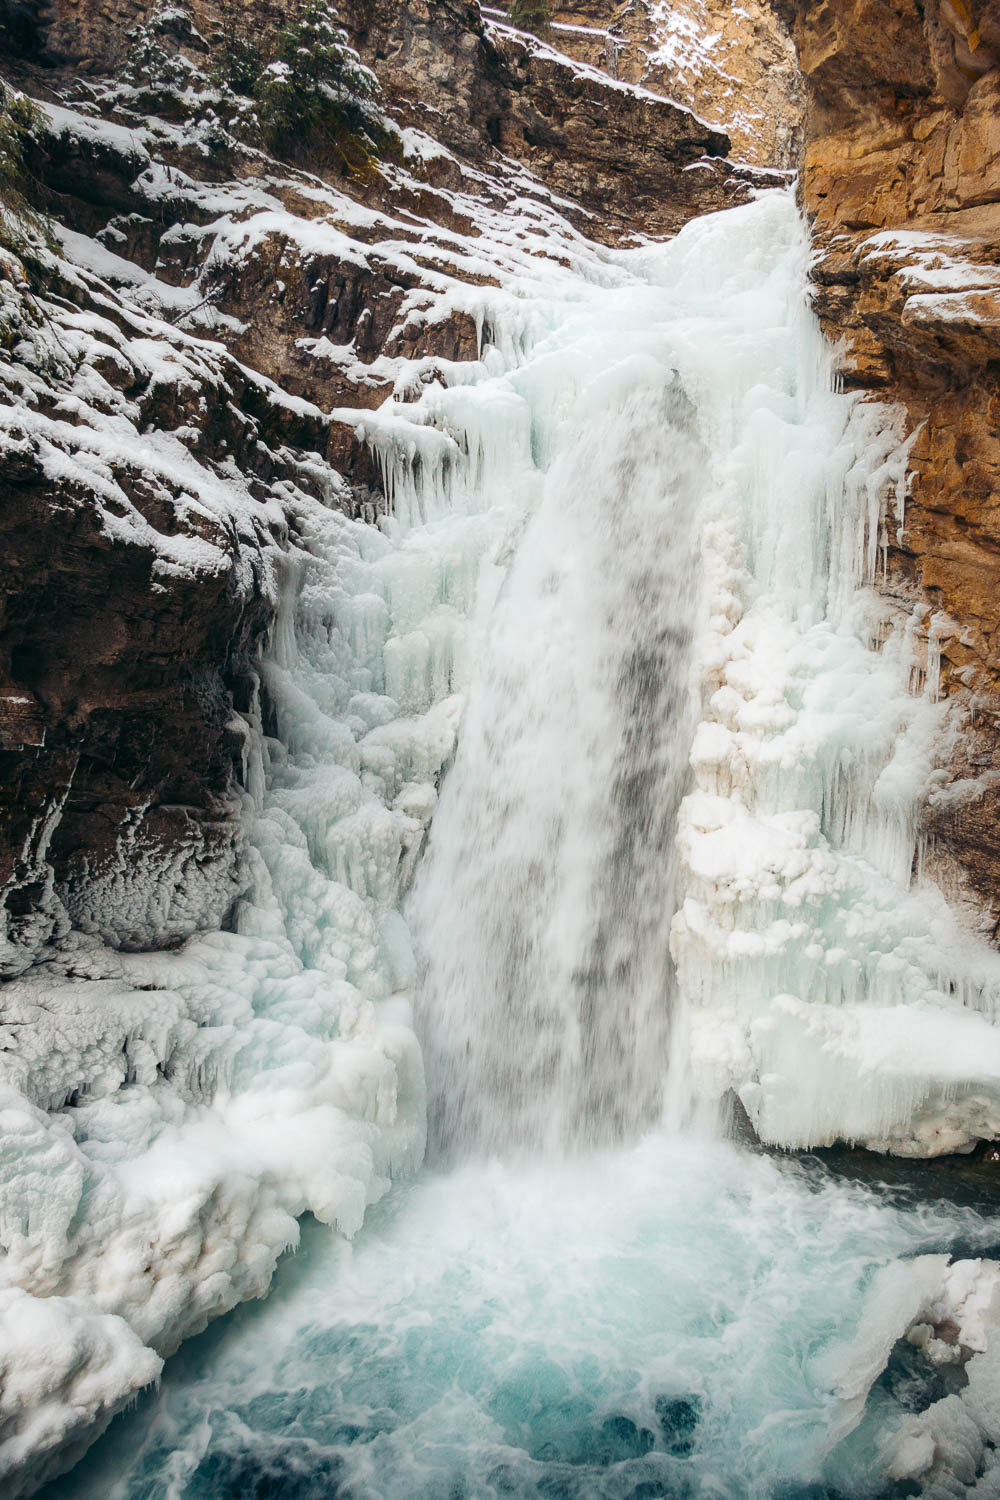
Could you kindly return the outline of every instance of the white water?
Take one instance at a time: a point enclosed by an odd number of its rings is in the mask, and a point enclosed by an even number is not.
[[[435,1143],[451,1153],[629,1138],[659,1117],[675,986],[669,951],[669,916],[674,906],[674,836],[695,718],[691,633],[701,605],[695,507],[706,463],[689,404],[662,364],[646,356],[619,363],[579,405],[496,606],[487,636],[485,668],[472,687],[460,743],[409,913],[426,957],[417,1018],[432,1090]]]
[[[170,1377],[134,1462],[123,1451],[125,1428],[66,1493],[195,1499],[203,1496],[790,1495],[815,1482],[873,1495],[894,1475],[932,1481],[989,1464],[990,1425],[947,1408],[938,1447],[904,1431],[906,1406],[880,1379],[896,1341],[911,1328],[963,1319],[941,1263],[904,1259],[968,1235],[974,1248],[996,1242],[992,1227],[964,1215],[897,1210],[855,1190],[809,1183],[731,1148],[642,1132],[738,1089],[764,1136],[791,1145],[842,1137],[932,1151],[1000,1132],[1000,1044],[990,1021],[995,966],[932,889],[912,882],[919,813],[945,711],[921,686],[922,634],[862,590],[878,559],[880,506],[895,503],[906,465],[892,421],[832,394],[827,359],[805,304],[805,242],[790,199],[777,196],[692,225],[672,245],[588,262],[585,275],[523,281],[483,312],[490,342],[480,365],[363,419],[382,460],[395,513],[378,531],[305,515],[313,567],[297,602],[297,637],[279,640],[267,674],[288,756],[276,744],[255,840],[269,873],[244,921],[244,940],[292,944],[306,977],[270,975],[257,1007],[324,1027],[318,973],[339,988],[343,1039],[321,1100],[365,1121],[343,1182],[323,1197],[322,1142],[283,1123],[274,1175],[297,1139],[309,1168],[294,1200],[351,1230],[397,1155],[412,1153],[419,1085],[393,1000],[414,978],[397,892],[419,871],[406,911],[421,953],[417,998],[439,1155],[473,1159],[392,1196],[351,1251],[329,1235],[312,1238],[296,1287]],[[274,1081],[292,1114],[300,1101],[302,1062],[291,1036]],[[459,689],[468,693],[462,728],[422,863],[416,857],[450,750]],[[886,1272],[886,1306],[866,1294]]]
[[[74,1476],[44,1493],[53,1500],[498,1500],[502,1496],[650,1500],[707,1495],[733,1500],[849,1500],[888,1493],[890,1466],[915,1475],[927,1496],[962,1495],[949,1476],[973,1477],[992,1462],[986,1438],[1000,1436],[995,1370],[980,1425],[969,1412],[959,1371],[896,1341],[935,1318],[974,1322],[947,1293],[943,1254],[961,1238],[969,1255],[996,1245],[1000,1222],[938,1206],[891,1207],[885,1200],[734,1149],[650,1136],[639,1145],[555,1162],[469,1163],[399,1188],[374,1211],[353,1245],[316,1228],[266,1304],[246,1308],[176,1357],[157,1396],[118,1424]],[[930,1419],[941,1439],[936,1453],[896,1461]],[[983,1284],[987,1306],[996,1282]]]

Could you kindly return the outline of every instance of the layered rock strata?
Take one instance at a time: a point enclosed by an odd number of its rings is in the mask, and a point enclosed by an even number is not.
[[[800,141],[802,98],[800,74],[787,21],[768,0],[747,0],[737,8],[718,0],[559,0],[553,7],[553,43],[569,54],[622,80],[679,101],[731,138],[733,159],[762,167],[790,169],[797,165]],[[501,22],[505,14],[504,7],[484,8],[485,14]]]

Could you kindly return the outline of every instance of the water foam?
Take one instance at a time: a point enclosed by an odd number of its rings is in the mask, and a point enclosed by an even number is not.
[[[401,1187],[374,1209],[355,1243],[312,1232],[266,1304],[240,1309],[226,1328],[189,1347],[169,1369],[161,1392],[120,1425],[71,1479],[46,1494],[47,1500],[216,1500],[223,1495],[280,1495],[283,1500],[413,1500],[559,1497],[563,1500],[651,1500],[710,1494],[732,1500],[876,1497],[904,1475],[929,1495],[964,1493],[935,1486],[992,1464],[989,1442],[1000,1430],[986,1353],[966,1364],[935,1362],[933,1343],[950,1337],[953,1360],[967,1360],[985,1328],[995,1339],[994,1277],[974,1258],[948,1269],[942,1250],[961,1236],[973,1258],[996,1239],[997,1221],[939,1206],[893,1207],[876,1195],[724,1146],[651,1135],[637,1146],[517,1164],[469,1162]]]

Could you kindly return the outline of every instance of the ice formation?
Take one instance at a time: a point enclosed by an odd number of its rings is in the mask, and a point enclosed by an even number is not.
[[[847,1141],[927,1156],[1000,1131],[1000,1031],[993,1025],[1000,964],[919,873],[919,808],[941,779],[935,764],[955,727],[937,693],[937,652],[950,621],[888,605],[870,588],[881,564],[886,506],[903,522],[907,449],[896,413],[836,393],[829,358],[804,296],[807,245],[788,197],[773,193],[749,207],[692,223],[672,244],[617,257],[631,277],[583,327],[567,325],[527,350],[507,383],[532,400],[534,441],[546,481],[484,637],[455,767],[448,778],[411,910],[426,961],[421,1021],[440,1135],[461,1148],[593,1139],[737,1090],[763,1139],[790,1147]],[[662,939],[678,892],[672,937],[675,977]]]
[[[0,1273],[4,1366],[17,1377],[3,1380],[5,1494],[16,1495],[73,1453],[73,1446],[158,1372],[162,1356],[235,1302],[266,1292],[278,1256],[298,1239],[298,1219],[306,1210],[351,1235],[396,1172],[411,1170],[422,1158],[424,1126],[423,1074],[406,1002],[411,964],[405,930],[395,911],[399,887],[433,804],[433,781],[452,744],[454,712],[448,701],[407,714],[385,692],[383,649],[404,608],[385,603],[391,579],[407,581],[405,562],[392,574],[392,544],[377,532],[301,496],[287,498],[299,539],[272,650],[263,668],[280,738],[264,740],[251,714],[246,740],[252,890],[240,907],[237,930],[191,940],[179,953],[113,954],[96,937],[77,933],[5,991],[2,1122],[4,1146]]]
[[[704,648],[704,712],[691,749],[695,785],[679,819],[684,894],[671,939],[687,1008],[693,1090],[707,1099],[736,1088],[763,1138],[790,1147],[844,1140],[922,1156],[958,1149],[1000,1127],[1000,1033],[994,1025],[1000,968],[994,953],[965,928],[934,886],[920,876],[919,809],[938,784],[937,759],[955,728],[937,691],[939,641],[953,626],[946,617],[891,608],[870,589],[880,565],[884,506],[903,516],[907,448],[891,412],[834,393],[828,354],[797,290],[806,248],[792,235],[766,268],[743,262],[758,283],[723,331],[729,378],[712,380],[708,360],[696,364],[707,428],[723,434],[704,530],[711,597]],[[707,287],[725,277],[724,245],[704,224],[686,235],[687,270]],[[749,212],[781,215],[775,198]]]
[[[802,1146],[836,1138],[927,1154],[1000,1132],[1000,1032],[993,1026],[998,964],[914,870],[920,799],[934,784],[935,745],[949,726],[935,690],[935,643],[949,622],[889,613],[866,588],[880,562],[882,505],[903,503],[906,451],[890,415],[839,396],[805,299],[806,241],[790,196],[774,192],[745,208],[693,223],[670,245],[614,253],[586,244],[536,200],[505,216],[465,203],[481,238],[436,232],[462,275],[419,271],[431,288],[410,294],[402,318],[473,315],[483,344],[476,362],[397,361],[394,396],[375,411],[340,411],[378,456],[390,508],[375,526],[346,518],[337,476],[326,471],[326,504],[287,484],[273,495],[294,542],[272,558],[283,607],[262,675],[277,732],[264,736],[259,702],[245,720],[250,888],[234,931],[197,938],[176,953],[110,954],[96,932],[73,935],[6,991],[0,1287],[5,1361],[21,1373],[0,1395],[7,1493],[15,1497],[75,1450],[159,1368],[159,1359],[220,1312],[263,1291],[306,1211],[352,1235],[394,1174],[420,1161],[425,1121],[422,1063],[408,1015],[415,968],[400,901],[415,871],[468,691],[463,733],[409,912],[427,965],[422,1017],[441,1140],[484,1147],[593,1142],[735,1088],[767,1140]],[[329,219],[298,220],[249,187],[236,205],[190,185],[227,255],[278,234],[307,254],[375,255]],[[152,277],[138,286],[107,251],[69,239],[84,274],[119,278],[143,318],[149,358],[160,357]],[[124,411],[100,414],[85,444],[97,476],[106,447],[135,433]],[[413,238],[387,222],[377,253],[412,269]],[[237,477],[202,501],[213,516],[239,517]],[[148,461],[184,465],[190,456],[172,440]],[[190,336],[184,356],[210,362],[211,347]],[[339,225],[372,217],[344,200]],[[195,566],[164,543],[163,566]],[[351,360],[332,344],[315,358]]]
[[[482,360],[460,367],[436,360],[382,362],[397,392],[378,412],[342,412],[379,457],[391,508],[377,526],[346,518],[342,482],[317,459],[310,491],[283,479],[261,507],[238,475],[199,466],[180,433],[150,440],[136,429],[137,413],[93,372],[103,358],[124,362],[146,379],[223,389],[227,371],[219,347],[160,321],[161,315],[198,310],[200,288],[169,288],[82,235],[65,234],[63,268],[115,315],[80,318],[70,332],[79,369],[70,423],[24,399],[6,408],[4,442],[42,454],[49,473],[87,487],[112,533],[147,525],[113,478],[119,455],[184,488],[211,538],[190,556],[168,535],[143,531],[163,567],[208,577],[226,566],[229,535],[263,536],[261,589],[282,598],[277,628],[261,673],[274,722],[264,736],[260,701],[233,729],[244,737],[248,887],[234,930],[192,939],[177,952],[113,953],[100,936],[109,909],[149,943],[171,938],[170,911],[201,901],[209,928],[234,895],[233,867],[208,891],[198,867],[112,869],[95,881],[75,934],[54,916],[57,943],[5,991],[2,1240],[3,1357],[23,1378],[3,1383],[1,1463],[6,1494],[23,1494],[80,1450],[183,1340],[240,1300],[261,1295],[306,1211],[351,1235],[394,1173],[411,1169],[422,1156],[425,1113],[421,1061],[407,1017],[413,962],[398,905],[437,799],[437,780],[452,751],[467,659],[551,455],[539,447],[563,398],[537,353],[560,322],[584,326],[610,292],[643,284],[606,252],[579,239],[544,200],[520,199],[518,172],[511,172],[516,216],[464,202],[482,232],[477,241],[436,229],[435,270],[413,260],[416,232],[317,187],[327,218],[304,220],[284,210],[265,184],[187,185],[203,222],[182,232],[214,236],[218,255],[238,256],[268,236],[284,239],[287,255],[323,254],[392,264],[424,282],[402,305],[402,322],[471,314],[482,333]],[[145,154],[144,136],[53,109],[57,125],[127,154],[151,203],[168,187]],[[322,426],[323,414],[261,381],[263,396]],[[377,250],[363,242],[380,225]]]
[[[946,1500],[971,1494],[982,1497],[996,1494],[1000,1476],[996,1455],[1000,1427],[1000,1266],[995,1261],[976,1259],[952,1260],[947,1254],[932,1254],[886,1263],[873,1276],[861,1310],[859,1331],[852,1340],[832,1344],[812,1361],[815,1374],[829,1384],[840,1405],[828,1438],[829,1447],[848,1435],[886,1481],[905,1484],[928,1500]],[[903,1411],[891,1397],[894,1383],[904,1390]],[[851,1479],[858,1486],[864,1471],[855,1463]],[[913,1399],[922,1381],[926,1395]]]

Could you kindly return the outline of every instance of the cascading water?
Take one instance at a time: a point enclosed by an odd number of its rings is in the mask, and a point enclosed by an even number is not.
[[[991,963],[932,891],[910,884],[918,808],[943,716],[932,692],[909,692],[921,650],[913,624],[891,618],[862,587],[878,558],[880,505],[898,494],[906,461],[890,419],[836,395],[805,299],[806,244],[791,198],[778,194],[691,225],[670,245],[620,255],[579,253],[574,268],[532,280],[524,262],[484,312],[483,361],[363,419],[395,510],[370,536],[338,519],[309,542],[318,573],[299,605],[299,653],[269,668],[287,735],[300,726],[287,768],[275,747],[269,800],[257,833],[286,931],[387,991],[410,980],[405,931],[391,904],[432,809],[461,689],[468,696],[458,743],[406,911],[421,956],[417,998],[438,1156],[455,1159],[378,1204],[354,1243],[317,1231],[273,1298],[182,1354],[160,1393],[53,1495],[161,1500],[280,1494],[283,1500],[527,1497],[753,1497],[954,1495],[994,1483],[1000,1356],[988,1346],[997,1275],[976,1260],[949,1269],[943,1251],[960,1239],[970,1256],[997,1244],[1000,1223],[971,1212],[893,1200],[656,1123],[735,1087],[770,1138],[795,1143],[838,1134],[908,1144],[966,1139],[1000,1110],[997,1032],[962,1000],[990,1005]],[[336,900],[308,875],[309,862],[339,874]],[[927,1059],[947,1026],[950,1054]]]
[[[486,670],[472,688],[459,747],[410,909],[425,955],[418,1024],[431,1083],[436,1145],[454,1155],[521,1145],[538,1147],[630,1137],[660,1116],[667,1065],[673,970],[668,950],[677,809],[686,783],[694,715],[691,651],[698,596],[694,507],[705,463],[689,404],[663,364],[647,359],[614,363],[568,423],[562,452],[549,471],[541,504],[521,540],[488,631]]]

